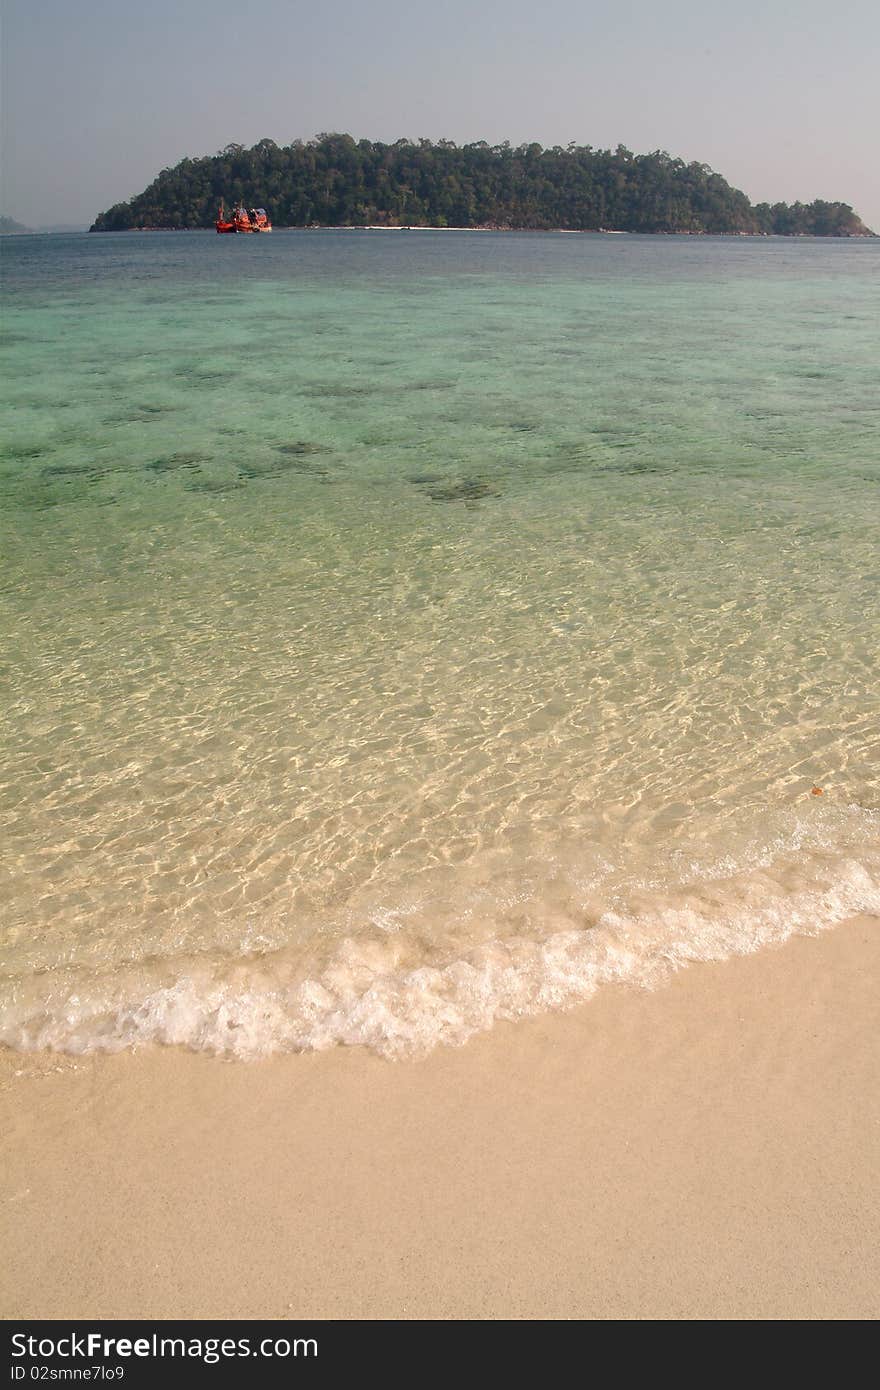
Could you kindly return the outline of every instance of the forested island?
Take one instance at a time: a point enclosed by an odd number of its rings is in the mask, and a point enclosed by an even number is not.
[[[18,235],[31,233],[32,229],[7,216],[0,216],[0,235]]]
[[[706,164],[684,162],[662,151],[638,155],[620,145],[613,151],[573,145],[546,149],[536,143],[519,146],[400,140],[390,144],[355,139],[346,134],[324,134],[307,142],[298,140],[283,147],[265,138],[249,149],[233,143],[215,155],[185,159],[163,171],[142,193],[99,214],[90,231],[207,229],[214,224],[220,199],[265,207],[276,227],[421,226],[545,230],[610,230],[653,233],[873,236],[848,204],[836,202],[753,204]]]

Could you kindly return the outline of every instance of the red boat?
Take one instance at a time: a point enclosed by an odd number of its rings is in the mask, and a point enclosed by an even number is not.
[[[231,219],[226,217],[222,200],[215,225],[218,234],[236,234],[267,233],[272,231],[272,225],[268,218],[265,209],[259,208],[246,209],[240,203],[235,206],[232,212]]]

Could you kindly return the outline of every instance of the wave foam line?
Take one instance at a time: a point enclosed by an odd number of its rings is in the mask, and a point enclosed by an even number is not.
[[[348,939],[319,977],[284,984],[274,975],[272,957],[226,965],[235,978],[222,978],[222,966],[193,966],[171,983],[141,993],[138,1001],[120,998],[121,986],[106,977],[91,993],[55,991],[56,1008],[18,1002],[0,1029],[0,1041],[20,1050],[115,1051],[145,1043],[163,1043],[251,1060],[277,1052],[323,1049],[336,1045],[364,1045],[387,1057],[422,1055],[438,1044],[460,1044],[499,1021],[567,1008],[589,999],[601,985],[618,981],[651,989],[691,962],[719,961],[780,944],[794,935],[814,935],[856,914],[880,914],[880,885],[862,864],[849,859],[837,865],[834,885],[772,896],[772,902],[754,903],[757,885],[752,881],[738,906],[690,902],[659,906],[638,916],[606,912],[591,929],[558,932],[545,939],[515,938],[485,943],[448,964],[395,970],[393,948]]]

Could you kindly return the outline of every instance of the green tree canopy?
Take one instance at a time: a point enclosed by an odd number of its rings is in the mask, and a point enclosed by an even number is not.
[[[458,147],[454,142],[400,139],[390,145],[327,131],[307,142],[298,139],[283,147],[266,137],[249,149],[233,142],[215,155],[181,160],[175,167],[163,169],[144,192],[99,214],[91,231],[212,227],[221,200],[265,207],[276,226],[436,225],[440,226],[707,233],[770,233],[792,235],[850,236],[870,234],[848,204],[821,202],[752,206],[747,197],[705,164],[684,162],[659,149],[639,156],[620,144],[614,151],[574,145],[546,149],[534,142],[514,148],[507,142],[492,147],[482,140]]]

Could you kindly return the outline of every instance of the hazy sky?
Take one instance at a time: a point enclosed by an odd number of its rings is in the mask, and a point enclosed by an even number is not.
[[[848,200],[873,228],[880,230],[877,75],[880,70],[880,2],[873,0],[603,0],[329,0],[35,0],[3,0],[3,212],[31,225],[91,221],[99,211],[142,190],[158,171],[185,156],[212,153],[233,141],[249,145],[267,135],[282,144],[329,129],[389,142],[401,136],[556,144],[627,145],[638,153],[658,148],[710,164],[754,200]]]

